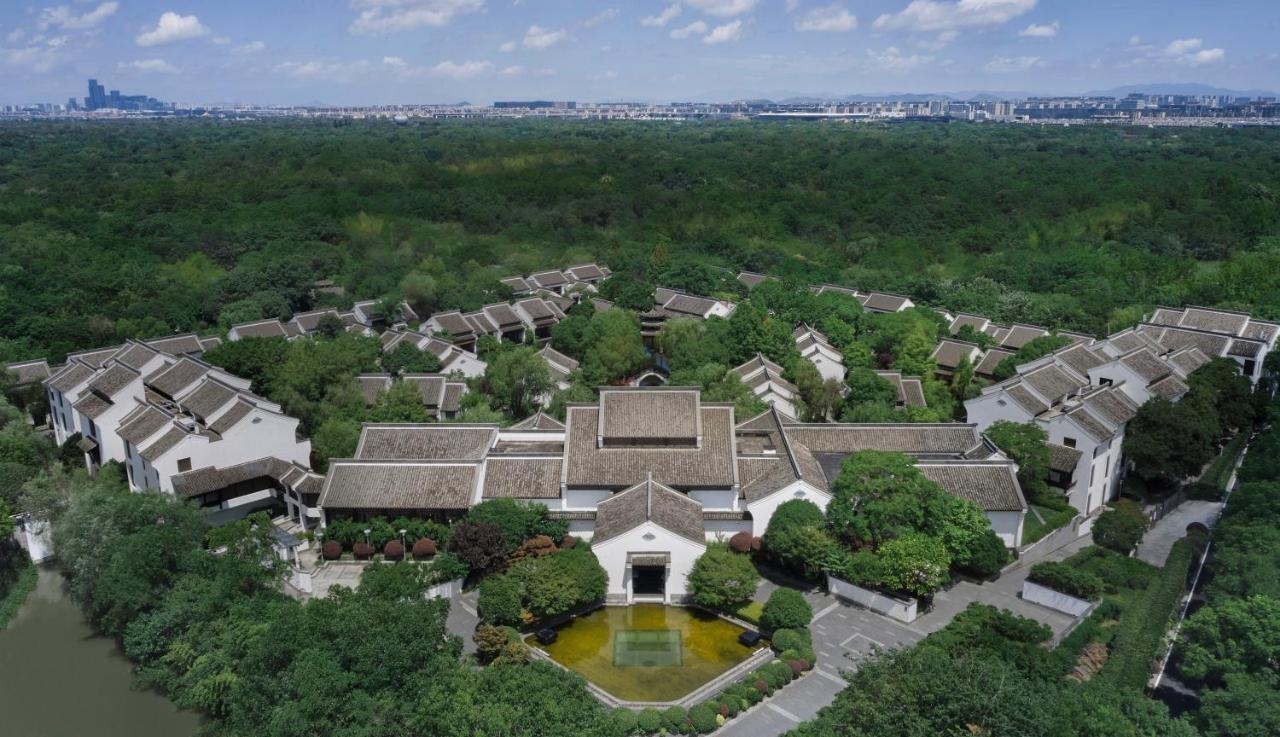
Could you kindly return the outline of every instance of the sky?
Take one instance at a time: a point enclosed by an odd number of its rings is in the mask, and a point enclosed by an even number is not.
[[[680,101],[900,92],[997,91],[1074,94],[1132,84],[1199,83],[1240,90],[1280,90],[1280,1],[1268,0],[610,0],[65,0],[60,5],[0,0],[0,103],[63,102],[86,95],[86,78],[94,77],[111,89],[183,103],[373,104],[486,102],[505,99]]]

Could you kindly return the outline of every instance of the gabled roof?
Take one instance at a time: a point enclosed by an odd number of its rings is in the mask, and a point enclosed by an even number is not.
[[[1166,358],[1172,365],[1176,366],[1183,376],[1187,376],[1212,360],[1196,347],[1189,347],[1169,353]]]
[[[51,377],[52,373],[46,360],[41,359],[6,364],[4,369],[13,375],[17,384],[39,383]]]
[[[990,319],[986,317],[979,315],[967,313],[957,313],[949,327],[950,334],[954,335],[960,331],[963,327],[968,326],[976,331],[981,332],[990,324]]]
[[[511,425],[507,430],[518,431],[564,431],[565,425],[551,416],[540,411],[525,419]]]
[[[551,270],[532,274],[528,277],[528,281],[536,286],[545,288],[567,284],[568,280],[564,273],[558,270]]]
[[[740,271],[736,277],[738,281],[750,289],[767,280],[776,280],[776,278],[768,275],[747,271]]]
[[[497,425],[479,424],[377,424],[367,423],[363,427],[355,458],[362,460],[466,460],[477,461],[483,458],[492,444],[497,431]]]
[[[970,357],[974,350],[980,350],[979,346],[973,343],[951,339],[942,339],[935,348],[931,356],[939,367],[945,369],[954,369],[959,366],[962,359]]]
[[[1140,377],[1148,384],[1159,380],[1172,372],[1170,366],[1163,361],[1149,348],[1141,348],[1120,357],[1119,362],[1131,370]]]
[[[440,329],[456,337],[469,337],[475,334],[475,329],[464,317],[460,311],[452,310],[431,315],[429,320],[439,325]]]
[[[490,321],[500,328],[509,329],[515,326],[522,326],[523,322],[509,304],[503,303],[495,303],[484,307],[483,311]]]
[[[1096,353],[1083,343],[1079,342],[1053,353],[1057,358],[1081,376],[1088,376],[1089,370],[1108,362],[1106,358]]]
[[[992,348],[985,353],[975,367],[975,373],[982,376],[993,376],[996,368],[1003,359],[1017,355],[1013,352],[996,348]]]
[[[192,385],[211,370],[208,365],[190,358],[184,357],[173,364],[158,370],[144,379],[147,384],[158,391],[170,397],[181,394],[182,390]]]
[[[649,478],[602,501],[597,505],[595,526],[592,541],[592,545],[598,545],[650,521],[662,528],[700,544],[706,544],[701,504],[687,496]]]
[[[66,392],[86,381],[94,375],[94,370],[88,366],[76,360],[67,364],[45,381],[46,385],[60,392]]]
[[[603,269],[595,264],[586,264],[571,266],[565,270],[568,275],[579,281],[588,281],[602,279],[607,275]]]
[[[701,434],[699,411],[700,395],[698,390],[676,387],[633,390],[610,388],[600,390],[598,434],[602,440],[651,441],[678,439],[694,442]]]
[[[219,435],[225,435],[236,426],[255,409],[259,408],[241,396],[228,408],[224,411],[208,426],[210,430]]]
[[[1036,396],[1020,381],[1016,380],[1004,386],[1005,391],[1012,400],[1026,411],[1034,416],[1047,410],[1048,406]]]
[[[985,512],[1014,511],[1024,511],[1027,506],[1016,478],[1016,465],[1008,461],[926,461],[917,462],[917,466],[924,476],[937,483],[950,493],[974,503]]]
[[[511,288],[515,292],[526,292],[530,290],[530,286],[526,280],[520,276],[512,276],[498,280],[503,284]]]
[[[899,371],[875,371],[877,375],[893,384],[897,393],[897,402],[904,406],[925,407],[926,403],[921,378],[916,376],[903,376]]]
[[[570,373],[578,369],[579,365],[578,361],[552,348],[550,344],[546,344],[539,352],[539,355],[547,362],[563,368]]]
[[[900,311],[909,306],[910,299],[904,296],[885,293],[873,292],[867,298],[863,305],[868,311],[883,312],[895,312]]]
[[[366,406],[371,406],[375,403],[378,394],[390,388],[392,379],[390,374],[362,374],[355,377]]]
[[[524,456],[510,455],[493,455],[486,460],[482,493],[483,498],[559,499],[560,495],[563,457]]]
[[[191,435],[191,433],[175,424],[171,423],[168,430],[150,444],[139,450],[139,454],[146,460],[153,463],[185,439]]]
[[[656,406],[648,409],[610,403],[605,405],[605,413],[621,410],[624,416],[616,421],[623,425],[617,432],[632,434],[643,431],[655,435],[643,438],[644,446],[600,446],[601,409],[594,405],[570,405],[567,411],[565,481],[569,486],[593,488],[626,488],[652,471],[663,483],[682,488],[732,488],[736,483],[733,443],[732,405],[701,404],[696,422],[700,425],[700,444],[659,445],[662,434],[687,433],[688,420],[678,417],[679,430],[664,426],[661,413]],[[601,393],[603,400],[610,393],[607,389]],[[633,420],[640,427],[631,427]],[[614,420],[609,420],[611,432]]]
[[[202,419],[209,417],[216,411],[232,400],[238,394],[235,390],[216,380],[206,377],[194,390],[186,394],[179,400],[179,404],[194,415]]]
[[[1027,372],[1021,375],[1022,380],[1042,397],[1051,403],[1055,402],[1080,389],[1084,385],[1055,364],[1050,363]]]
[[[372,461],[344,459],[331,461],[319,498],[319,506],[329,509],[354,509],[459,510],[468,508],[473,498],[479,465],[475,462]]]
[[[252,337],[288,337],[288,332],[283,324],[277,319],[268,319],[233,325],[231,329],[241,338]]]
[[[144,341],[148,346],[156,350],[175,355],[203,353],[207,349],[201,338],[194,333],[189,333],[151,339]]]
[[[128,341],[120,349],[112,359],[136,371],[140,371],[148,361],[157,355],[157,350],[143,343],[135,341]]]
[[[1169,375],[1148,385],[1147,389],[1157,396],[1172,401],[1179,399],[1190,391],[1190,387],[1177,376],[1173,374]]]
[[[171,416],[151,405],[141,404],[122,419],[121,424],[117,430],[117,435],[130,444],[137,446],[144,441],[169,424]]]
[[[314,332],[318,328],[321,321],[326,315],[331,315],[336,319],[341,319],[337,310],[331,308],[327,309],[298,313],[293,315],[290,322],[297,326],[301,331],[307,333]]]
[[[1036,326],[1014,323],[1007,332],[996,336],[1002,347],[1016,351],[1036,338],[1049,335],[1049,331],[1044,328]]]
[[[1082,455],[1081,450],[1054,443],[1046,443],[1049,453],[1049,468],[1060,473],[1071,473],[1075,470]]]

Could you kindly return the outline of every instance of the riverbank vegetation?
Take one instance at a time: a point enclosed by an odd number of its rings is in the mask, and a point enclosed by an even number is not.
[[[359,298],[406,297],[420,313],[446,308],[472,309],[504,296],[496,278],[593,259],[656,284],[717,292],[716,266],[906,293],[918,300],[993,317],[1094,332],[1129,324],[1152,304],[1193,302],[1249,310],[1262,317],[1280,317],[1280,169],[1274,165],[1278,131],[940,125],[859,125],[723,123],[688,125],[531,121],[386,123],[160,121],[7,125],[0,149],[0,261],[7,269],[0,299],[0,361],[45,356],[182,330],[213,330],[236,322]],[[332,279],[348,290],[345,297],[311,293],[316,279]]]

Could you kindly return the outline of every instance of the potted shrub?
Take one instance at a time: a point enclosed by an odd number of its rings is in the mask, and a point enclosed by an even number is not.
[[[336,540],[325,540],[321,547],[321,553],[324,560],[328,561],[339,560],[343,551],[342,545]]]
[[[384,559],[388,561],[401,561],[404,557],[404,546],[397,540],[393,540],[386,543],[383,549]]]
[[[353,551],[354,555],[357,560],[370,560],[374,553],[374,549],[372,545],[364,542],[356,542],[353,547]]]
[[[435,540],[428,538],[423,538],[416,541],[412,547],[412,554],[415,559],[420,561],[430,559],[436,555],[438,548]]]

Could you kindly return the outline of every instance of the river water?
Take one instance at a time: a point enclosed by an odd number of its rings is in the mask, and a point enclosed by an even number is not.
[[[82,617],[76,605],[64,594],[61,575],[49,567],[40,569],[38,585],[5,630],[0,630],[0,732],[7,737],[193,737],[200,722],[195,714],[179,711],[164,697],[152,691],[135,690],[131,665],[111,640],[97,636]]]

